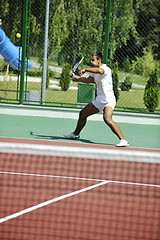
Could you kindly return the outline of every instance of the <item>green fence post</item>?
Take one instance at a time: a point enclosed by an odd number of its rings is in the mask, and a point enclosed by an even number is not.
[[[109,34],[110,20],[111,4],[111,0],[107,0],[107,8],[106,17],[105,32],[105,36],[104,47],[103,62],[107,64],[108,56],[109,39]]]
[[[108,65],[110,66],[111,62],[112,48],[113,33],[113,29],[114,15],[114,0],[112,0],[112,8],[111,13],[112,11],[111,24],[110,39],[110,48],[109,57],[109,61]]]
[[[25,68],[26,49],[27,35],[27,24],[28,8],[28,0],[24,0],[23,9],[23,21],[22,38],[22,51],[21,68],[21,72],[20,85],[20,89],[19,104],[23,104],[24,87]]]

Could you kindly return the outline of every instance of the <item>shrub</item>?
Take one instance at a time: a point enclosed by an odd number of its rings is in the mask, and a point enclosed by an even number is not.
[[[136,73],[136,74],[145,75],[143,76],[148,77],[155,68],[156,66],[156,61],[154,59],[153,49],[154,45],[146,47],[143,50],[143,56],[141,57],[136,57],[136,61],[133,61],[132,64],[132,71]]]
[[[113,89],[116,100],[117,102],[119,98],[119,92],[118,87],[119,87],[118,72],[118,63],[116,62],[113,69],[112,75],[113,85]]]
[[[156,66],[156,61],[154,60],[154,56],[152,48],[152,46],[150,46],[143,49],[144,56],[143,54],[143,61],[144,71],[144,75],[147,77],[149,77],[152,72],[152,70],[153,72]]]
[[[146,85],[144,93],[144,102],[145,106],[149,109],[149,112],[154,112],[154,110],[157,106],[158,108],[159,98],[159,89],[158,82],[157,69],[155,69],[150,75],[150,77]]]
[[[64,57],[61,52],[58,54],[57,61],[59,66],[62,66],[64,63]]]
[[[132,86],[132,82],[130,81],[130,77],[128,76],[127,75],[124,79],[124,80],[121,85],[121,90],[124,91],[129,91],[130,90]]]
[[[136,57],[136,60],[132,62],[132,67],[131,68],[134,73],[141,75],[143,75],[144,70],[143,63],[143,59],[139,57]]]
[[[158,62],[157,60],[156,66],[158,78],[160,78],[160,59]]]
[[[5,73],[7,67],[7,63],[3,60],[0,59],[0,71],[1,73]]]
[[[69,62],[68,64],[67,62],[63,64],[62,73],[60,79],[60,85],[62,90],[65,91],[69,89],[71,79],[70,81],[70,67],[71,69]]]
[[[125,72],[129,72],[131,68],[131,64],[128,56],[127,57],[124,61],[123,66],[123,68]]]
[[[38,76],[42,76],[42,69],[34,67],[31,67],[33,68],[29,69],[27,74],[28,76],[37,77]]]

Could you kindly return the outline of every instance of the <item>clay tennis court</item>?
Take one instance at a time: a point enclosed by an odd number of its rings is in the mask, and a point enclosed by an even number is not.
[[[27,148],[32,146],[37,151],[41,151],[40,155],[34,154],[27,154],[23,148],[24,154],[10,153],[0,153],[1,163],[1,204],[0,208],[1,216],[0,230],[2,239],[108,239],[149,239],[159,239],[160,209],[160,164],[149,159],[145,162],[138,160],[133,162],[133,155],[129,157],[128,161],[120,160],[103,159],[86,158],[61,156],[43,155],[43,151],[46,146],[50,148],[54,147],[53,152],[59,147],[58,143],[47,145],[40,141],[14,139],[14,146],[21,148],[20,146],[26,144]],[[8,143],[6,146],[11,152],[13,139],[1,138],[2,145]],[[82,149],[82,145],[73,144],[71,148],[68,144],[63,143],[60,147],[67,147],[72,152],[74,148]],[[97,146],[85,145],[85,149],[93,151]],[[154,149],[152,154],[159,154]],[[122,152],[130,152],[125,148]],[[151,154],[148,150],[146,156]],[[103,147],[102,150],[110,150]],[[144,153],[141,148],[141,153]]]

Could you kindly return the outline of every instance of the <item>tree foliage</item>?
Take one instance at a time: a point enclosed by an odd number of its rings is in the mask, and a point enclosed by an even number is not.
[[[114,29],[113,27],[114,35],[114,49],[115,49],[122,46],[122,44],[126,45],[128,40],[130,39],[130,35],[132,32],[133,36],[135,36],[137,32],[136,29],[137,17],[135,13],[135,8],[139,7],[138,6],[138,4],[134,5],[134,0],[116,0],[115,2],[114,21]],[[137,1],[138,2],[141,0]]]
[[[123,62],[126,57],[129,56],[130,62],[138,57],[142,57],[144,53],[142,52],[145,47],[151,46],[155,44],[154,52],[154,57],[158,60],[160,56],[159,54],[160,50],[159,38],[160,32],[160,16],[159,12],[160,6],[160,1],[158,0],[153,1],[145,0],[124,0],[126,1],[120,0],[116,0],[115,3],[114,29],[113,40],[113,57],[115,62],[117,60],[120,68],[123,68]]]
[[[132,71],[138,74],[144,75],[145,77],[149,77],[149,76],[153,70],[157,67],[157,62],[155,61],[153,52],[154,50],[154,46],[148,46],[143,49],[143,56],[141,57],[136,57],[136,60],[132,62]]]
[[[52,22],[52,32],[50,38],[53,47],[56,53],[60,52],[64,59],[74,65],[78,58],[84,56],[89,58],[92,51],[95,51],[99,48],[96,46],[101,46],[102,51],[102,15],[101,8],[97,8],[97,5],[95,1],[77,0],[68,1],[62,0],[58,6],[54,14]]]
[[[113,89],[116,100],[116,103],[118,101],[119,97],[119,89],[118,91],[119,86],[118,71],[118,63],[116,62],[113,69],[112,75],[113,85]]]
[[[63,91],[67,91],[69,88],[71,79],[70,81],[70,64],[67,62],[66,61],[63,65],[62,72],[60,79],[60,84],[61,88]]]
[[[124,91],[129,91],[131,89],[132,85],[132,83],[130,79],[130,76],[128,76],[124,77],[124,78],[121,85],[121,90]]]
[[[50,0],[49,25],[48,56],[57,58],[59,54],[72,65],[74,65],[78,58],[84,56],[86,63],[89,59],[91,52],[96,51],[103,51],[103,44],[104,30],[105,16],[107,1],[103,0],[96,1],[94,0]],[[160,46],[159,42],[160,26],[160,16],[159,12],[160,6],[160,1],[138,0],[115,0],[111,2],[114,3],[113,30],[113,35],[112,48],[114,61],[118,60],[119,68],[123,64],[124,60],[129,55],[130,61],[143,56],[143,49],[151,45],[155,44],[154,53],[154,58],[159,59]],[[36,56],[39,50],[43,49],[45,20],[45,8],[46,1],[42,0],[29,0],[29,7],[28,22],[30,22],[30,26],[28,26],[29,40],[29,45],[30,55]],[[0,2],[2,25],[1,26],[13,43],[15,43],[15,32],[22,32],[22,19],[23,1],[19,0],[4,0]]]
[[[158,108],[159,100],[159,88],[158,83],[157,70],[155,69],[150,75],[150,77],[145,88],[144,97],[144,102],[145,106],[149,109],[150,112],[154,112],[154,110],[157,106]]]

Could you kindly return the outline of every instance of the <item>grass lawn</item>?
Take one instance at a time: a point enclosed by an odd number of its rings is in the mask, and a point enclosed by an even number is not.
[[[132,73],[128,73],[121,71],[120,70],[118,74],[119,80],[122,80],[124,77],[129,76],[132,83],[140,85],[146,86],[148,79],[149,78],[146,78],[143,76]]]
[[[117,102],[117,107],[139,108],[145,108],[144,102],[143,101],[144,89],[133,89],[128,92],[124,91],[120,91],[120,96],[118,101]]]
[[[57,102],[57,106],[64,106],[68,104],[70,107],[72,103],[73,105],[71,106],[76,106],[77,102],[77,90],[71,90],[63,91],[60,89],[48,88],[46,91],[46,101],[47,105],[56,105]],[[121,108],[123,109],[128,108],[145,109],[145,106],[143,101],[144,89],[140,89],[134,88],[129,91],[130,92],[124,91],[120,91],[120,96],[116,106],[116,109]],[[17,98],[17,93],[15,92],[6,92],[0,91],[0,96],[1,102],[5,101],[2,99],[12,99],[16,100]],[[28,82],[28,91],[39,91],[39,94],[41,94],[41,83],[38,83]],[[15,81],[10,83],[9,89],[16,89],[16,83]],[[72,86],[76,87],[78,83],[74,83],[70,86]],[[159,105],[157,109],[160,109],[160,102]]]

